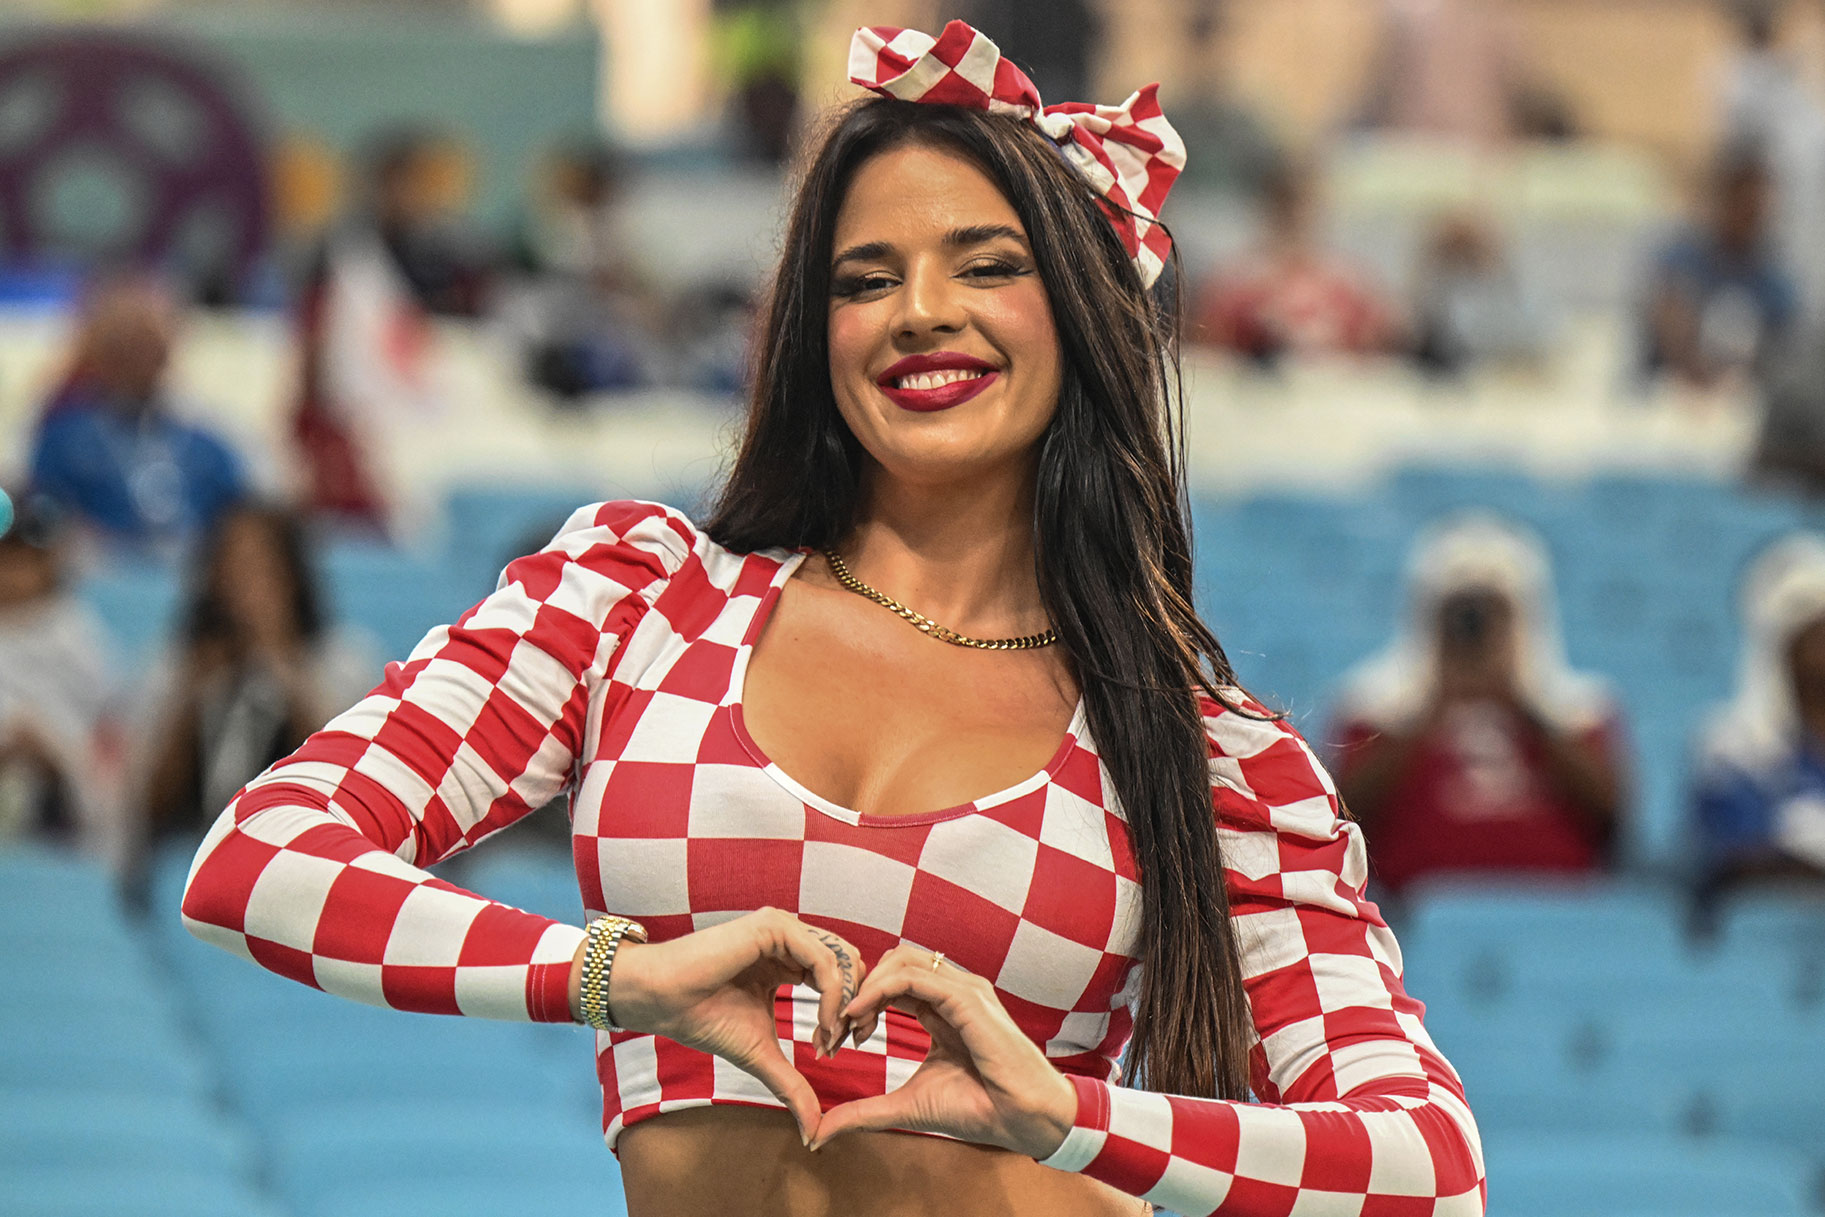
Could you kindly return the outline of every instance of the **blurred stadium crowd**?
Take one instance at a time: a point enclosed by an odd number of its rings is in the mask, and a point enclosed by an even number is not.
[[[587,1151],[592,1085],[582,1041],[351,1009],[190,942],[174,910],[194,841],[240,785],[361,694],[432,625],[456,617],[579,503],[626,496],[699,506],[739,413],[747,341],[795,151],[829,102],[849,27],[966,17],[1027,68],[1048,100],[1101,99],[1100,81],[1159,78],[1190,167],[1164,213],[1182,254],[1162,288],[1183,312],[1200,597],[1245,682],[1318,741],[1370,843],[1372,886],[1406,947],[1408,975],[1483,1124],[1498,1215],[1825,1213],[1825,514],[1825,5],[1812,0],[1193,0],[928,3],[444,1],[413,6],[165,3],[42,4],[0,22],[0,482],[20,507],[0,549],[0,1206],[16,1214],[491,1213],[613,1201],[613,1160]],[[578,919],[562,808],[550,808],[452,873],[490,897]],[[489,1146],[451,1135],[485,1119]]]

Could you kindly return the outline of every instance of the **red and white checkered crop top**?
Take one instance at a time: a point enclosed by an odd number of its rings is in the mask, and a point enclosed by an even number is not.
[[[510,564],[495,592],[452,625],[434,630],[373,692],[240,792],[201,845],[183,903],[184,921],[196,935],[323,990],[394,1008],[515,1019],[568,1021],[568,968],[583,931],[470,894],[421,870],[475,843],[571,787],[574,854],[584,907],[636,916],[662,941],[770,904],[847,936],[870,962],[901,941],[932,948],[991,981],[1007,1010],[1079,1090],[1078,1124],[1046,1165],[1083,1172],[1182,1213],[1481,1214],[1481,1146],[1457,1078],[1420,1025],[1421,1006],[1402,992],[1398,946],[1365,896],[1363,843],[1306,743],[1287,725],[1205,705],[1213,795],[1254,1024],[1253,1104],[1168,1096],[1118,1087],[1116,1061],[1130,1033],[1140,889],[1121,811],[1080,708],[1044,770],[970,804],[912,816],[861,815],[806,790],[764,756],[742,724],[741,693],[750,650],[781,587],[805,556],[799,549],[732,553],[659,504],[613,501],[580,510],[545,550]],[[606,1137],[659,1112],[711,1104],[780,1105],[759,1082],[725,1062],[652,1035],[618,1032],[597,1038]],[[896,1087],[918,1065],[928,1040],[916,1021],[891,1010],[868,1042],[821,1061],[812,1050],[816,994],[800,986],[780,991],[779,1038],[826,1107]]]

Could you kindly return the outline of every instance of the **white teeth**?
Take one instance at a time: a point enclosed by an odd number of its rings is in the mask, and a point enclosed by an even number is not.
[[[946,369],[937,371],[914,374],[897,378],[894,383],[896,388],[904,389],[925,390],[934,389],[962,380],[979,378],[985,374],[981,369]]]

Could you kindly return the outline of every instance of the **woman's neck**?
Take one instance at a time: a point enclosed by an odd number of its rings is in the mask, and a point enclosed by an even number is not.
[[[919,612],[965,634],[1000,636],[1039,632],[1048,624],[1038,588],[1033,531],[1033,479],[1029,476],[977,480],[953,485],[906,484],[872,468],[863,483],[858,523],[839,552],[857,577]]]

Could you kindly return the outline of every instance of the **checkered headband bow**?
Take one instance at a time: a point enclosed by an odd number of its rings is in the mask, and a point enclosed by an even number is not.
[[[1158,107],[1157,84],[1146,85],[1117,107],[1075,102],[1043,107],[1036,87],[987,37],[961,20],[952,20],[936,39],[922,32],[891,27],[862,27],[854,33],[848,66],[852,82],[884,95],[908,101],[954,105],[1016,116],[1036,125],[1092,184],[1146,286],[1151,286],[1161,273],[1171,242],[1157,220],[1158,210],[1185,163],[1185,145]]]

